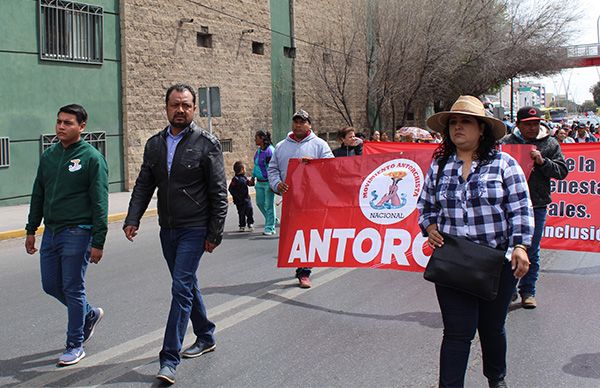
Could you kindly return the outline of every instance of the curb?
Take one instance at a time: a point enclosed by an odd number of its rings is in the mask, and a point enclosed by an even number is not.
[[[0,231],[0,241],[5,240],[17,238],[21,238],[26,236],[26,232],[24,228],[23,229],[4,231]],[[112,223],[121,221],[125,219],[127,212],[121,212],[108,215],[108,223]],[[147,209],[142,218],[147,217],[157,216],[157,208],[150,208],[152,209]],[[36,232],[36,235],[40,235],[44,232],[44,227],[45,226],[41,225]],[[233,198],[228,194],[228,202],[233,204]],[[248,194],[252,197],[255,197],[256,193],[254,191]]]
[[[0,232],[0,241],[5,240],[25,237],[26,233],[25,229],[20,229],[14,230]],[[124,220],[128,212],[122,212],[108,215],[108,222],[111,223],[118,222]],[[157,211],[156,207],[151,209],[147,209],[142,218],[146,217],[157,216]],[[36,232],[36,236],[42,234],[45,226],[41,225]]]

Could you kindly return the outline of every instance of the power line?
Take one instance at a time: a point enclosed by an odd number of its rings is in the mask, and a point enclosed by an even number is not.
[[[244,19],[221,10],[206,5],[194,0],[185,0],[190,3],[231,18],[239,21],[253,26],[259,29],[265,30],[285,37],[297,41],[325,50],[341,54],[348,57],[348,53],[326,47],[322,44],[313,42],[300,38],[296,36],[292,36],[282,32],[273,29],[249,20]],[[352,58],[360,60],[361,58],[351,56]]]

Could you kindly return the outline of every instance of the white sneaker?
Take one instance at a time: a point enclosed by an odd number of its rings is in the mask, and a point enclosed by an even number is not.
[[[274,231],[265,231],[264,230],[263,235],[267,236],[271,236],[276,234],[276,232]]]
[[[246,228],[244,227],[239,227],[239,232],[245,232],[246,230]]]
[[[251,225],[249,225],[244,229],[248,232],[253,232],[254,230],[253,226]]]

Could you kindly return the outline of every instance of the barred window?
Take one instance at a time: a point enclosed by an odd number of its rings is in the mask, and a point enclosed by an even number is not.
[[[9,167],[10,165],[10,141],[9,137],[0,137],[0,167]]]
[[[220,143],[222,148],[222,152],[233,152],[233,148],[232,139],[220,139]]]
[[[101,7],[61,0],[39,0],[40,46],[40,57],[44,60],[64,61],[90,63],[102,63],[103,59],[103,8]]]
[[[106,132],[85,132],[81,134],[81,138],[89,143],[94,147],[106,158]],[[42,144],[42,153],[48,148],[59,141],[55,134],[43,134],[41,138]]]

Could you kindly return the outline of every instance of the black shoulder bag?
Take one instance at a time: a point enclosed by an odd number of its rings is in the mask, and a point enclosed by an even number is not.
[[[444,245],[435,249],[427,265],[423,276],[427,280],[441,286],[453,288],[473,295],[488,301],[492,301],[497,297],[502,269],[504,264],[505,251],[478,244],[465,238],[441,233],[444,239]],[[436,179],[436,191],[444,168],[448,160],[441,160],[439,166]]]

